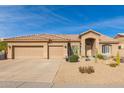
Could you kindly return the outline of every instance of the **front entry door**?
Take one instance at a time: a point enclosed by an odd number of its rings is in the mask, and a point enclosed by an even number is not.
[[[89,57],[94,56],[95,43],[95,39],[94,39],[88,38],[90,39],[86,39],[85,44],[86,44],[85,47],[86,50],[85,55]]]
[[[92,56],[92,49],[91,45],[87,45],[86,50],[86,56]]]

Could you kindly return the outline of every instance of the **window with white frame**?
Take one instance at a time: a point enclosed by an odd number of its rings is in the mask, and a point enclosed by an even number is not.
[[[110,45],[102,45],[102,53],[105,54],[110,54]]]

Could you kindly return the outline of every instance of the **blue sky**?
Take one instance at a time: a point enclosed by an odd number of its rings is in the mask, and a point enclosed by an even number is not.
[[[113,36],[114,36],[118,33],[124,33],[124,6],[90,6],[86,5],[78,6],[41,6],[36,6],[32,5],[34,6],[0,6],[0,37],[4,38],[9,37],[13,37],[17,36],[44,33],[59,34],[78,34],[89,29],[93,29],[97,31],[112,37]]]

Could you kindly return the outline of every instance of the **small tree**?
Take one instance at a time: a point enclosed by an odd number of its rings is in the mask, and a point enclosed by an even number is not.
[[[77,46],[72,46],[73,55],[78,55],[78,50],[79,50]]]
[[[116,60],[116,64],[119,65],[120,63],[120,55],[118,51],[117,53]]]
[[[0,42],[0,51],[8,49],[7,48],[7,43],[5,42]]]

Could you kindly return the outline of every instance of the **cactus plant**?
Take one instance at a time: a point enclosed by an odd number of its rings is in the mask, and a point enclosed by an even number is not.
[[[116,64],[119,65],[120,63],[120,55],[118,51],[117,53],[116,60]]]
[[[97,59],[98,51],[96,48],[95,60],[95,63],[97,63]]]

